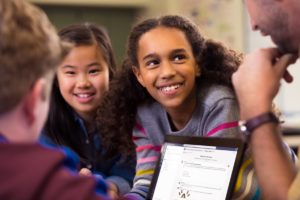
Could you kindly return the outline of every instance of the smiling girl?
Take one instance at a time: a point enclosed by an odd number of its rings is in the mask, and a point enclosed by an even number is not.
[[[129,36],[127,50],[127,57],[111,84],[110,90],[103,100],[103,104],[98,111],[98,126],[103,128],[102,139],[106,141],[113,141],[121,145],[113,145],[116,151],[136,153],[137,157],[136,175],[134,181],[134,186],[130,193],[125,196],[129,199],[145,199],[148,191],[158,156],[166,134],[177,135],[230,137],[240,137],[237,126],[238,117],[238,105],[231,85],[231,76],[240,64],[241,58],[233,51],[226,48],[222,45],[213,41],[204,39],[200,34],[197,27],[188,20],[179,16],[164,16],[157,19],[148,19],[136,25]]]
[[[93,24],[80,24],[78,25],[73,25],[63,28],[59,33],[60,38],[64,41],[72,43],[74,47],[64,61],[59,65],[53,87],[50,108],[50,113],[43,132],[56,144],[68,146],[79,155],[81,162],[80,168],[86,168],[81,172],[89,174],[89,171],[103,176],[109,184],[111,197],[116,198],[130,190],[135,170],[135,158],[126,158],[119,152],[107,155],[111,146],[109,142],[106,143],[102,142],[100,134],[102,128],[97,128],[95,122],[96,111],[102,101],[104,93],[108,91],[109,87],[109,81],[112,76],[116,66],[109,37],[103,29]]]

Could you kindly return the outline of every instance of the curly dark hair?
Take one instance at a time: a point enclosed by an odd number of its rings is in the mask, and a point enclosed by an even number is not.
[[[211,40],[207,40],[201,36],[197,26],[187,19],[181,16],[166,15],[159,18],[154,18],[143,21],[134,26],[128,39],[127,50],[127,55],[123,62],[121,67],[117,72],[115,78],[112,80],[109,91],[104,98],[103,103],[97,111],[97,125],[102,129],[101,133],[104,144],[114,144],[110,151],[117,151],[130,154],[134,153],[134,145],[132,139],[132,133],[135,123],[137,110],[138,106],[146,102],[154,101],[147,91],[138,81],[132,69],[132,66],[140,67],[137,59],[138,47],[138,43],[142,35],[149,31],[158,27],[176,28],[184,33],[192,49],[196,62],[201,69],[201,76],[196,78],[196,85],[204,83],[209,84],[221,84],[232,88],[231,75],[236,71],[242,60],[242,56],[234,51],[225,47],[220,43]]]
[[[59,88],[58,84],[57,77],[55,77],[52,90],[50,103],[50,107],[48,117],[44,129],[44,134],[48,136],[51,140],[57,144],[64,145],[68,146],[78,154],[82,160],[85,160],[86,158],[81,147],[81,145],[78,139],[81,133],[79,125],[74,120],[74,114],[72,109],[64,99],[61,94]],[[75,46],[80,46],[97,44],[103,53],[104,58],[107,63],[109,67],[109,74],[110,80],[113,76],[116,68],[116,64],[109,36],[104,28],[98,25],[91,23],[85,23],[81,24],[76,24],[67,26],[60,30],[58,34],[60,38],[64,41],[71,43]]]

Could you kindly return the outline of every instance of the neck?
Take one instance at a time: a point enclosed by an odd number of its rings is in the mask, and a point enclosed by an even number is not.
[[[191,118],[196,107],[197,102],[196,94],[196,90],[193,91],[192,94],[187,100],[182,103],[182,106],[172,109],[173,108],[167,109],[166,108],[168,115],[169,119],[173,126],[176,130],[180,130],[184,128]]]
[[[1,134],[9,141],[15,143],[34,142],[37,140],[38,134],[34,134],[34,130],[33,126],[30,126],[28,122],[16,111],[13,111],[8,113],[0,115],[0,134]]]
[[[86,123],[90,123],[94,120],[95,114],[93,113],[77,113]]]
[[[88,133],[89,133],[94,131],[96,127],[95,120],[95,115],[93,114],[86,114],[84,115],[80,115],[80,116],[83,120]]]

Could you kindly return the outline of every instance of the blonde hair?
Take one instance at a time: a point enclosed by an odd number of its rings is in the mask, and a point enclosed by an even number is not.
[[[16,106],[36,80],[44,76],[48,73],[55,70],[57,65],[59,64],[67,53],[69,49],[62,44],[55,29],[45,14],[45,13],[35,6],[23,0],[0,0],[0,77],[0,113],[6,112]]]

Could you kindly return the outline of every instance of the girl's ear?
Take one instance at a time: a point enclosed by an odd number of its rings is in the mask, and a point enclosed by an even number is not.
[[[136,77],[139,83],[144,87],[145,87],[142,75],[141,76],[140,69],[138,67],[134,66],[132,66],[132,70]]]

